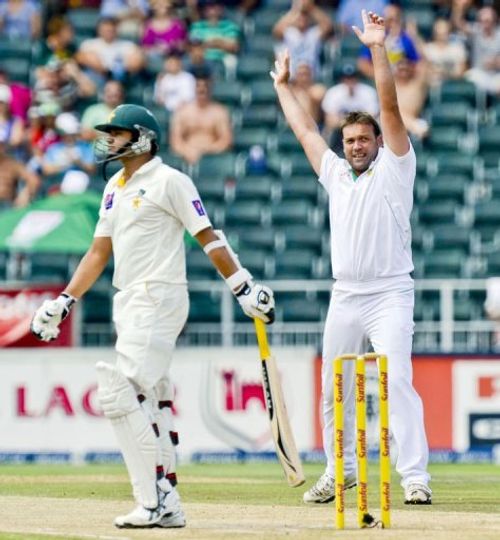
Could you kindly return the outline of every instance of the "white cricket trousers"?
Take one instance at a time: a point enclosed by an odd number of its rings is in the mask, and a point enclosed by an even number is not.
[[[115,294],[113,301],[113,317],[117,333],[116,349],[117,355],[117,369],[134,384],[137,390],[149,394],[160,381],[167,378],[177,338],[186,322],[189,308],[187,285],[173,285],[154,282],[145,282]]]
[[[368,352],[367,345],[371,343],[375,352],[386,354],[388,358],[390,429],[397,447],[396,469],[402,478],[401,485],[405,487],[415,481],[427,484],[430,478],[427,472],[428,448],[424,426],[422,403],[412,384],[411,350],[414,324],[413,319],[414,294],[413,285],[403,284],[392,290],[367,294],[360,294],[337,289],[335,284],[333,290],[324,331],[322,375],[324,429],[323,434],[324,449],[327,459],[327,472],[334,477],[333,434],[333,359],[343,354]],[[345,474],[356,473],[355,436],[355,388],[354,381],[355,369],[354,362],[346,361],[344,365],[344,416]]]

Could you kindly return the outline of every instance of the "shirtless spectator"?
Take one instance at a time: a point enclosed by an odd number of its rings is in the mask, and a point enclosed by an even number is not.
[[[477,14],[477,22],[470,27],[471,62],[470,60],[471,69],[466,73],[466,77],[470,80],[480,89],[494,96],[500,96],[500,27],[498,24],[498,17],[493,7],[482,7]]]
[[[227,151],[232,145],[233,138],[229,112],[227,108],[221,104],[214,102],[211,98],[211,82],[209,78],[196,78],[195,95],[195,101],[185,105],[175,111],[173,116],[170,137],[170,144],[174,152],[191,164],[197,163],[204,154],[217,154]]]
[[[467,64],[467,52],[463,43],[458,40],[452,40],[450,35],[451,29],[451,24],[447,19],[438,18],[433,25],[433,36],[432,41],[422,44],[422,52],[428,64],[431,85],[436,86],[445,80],[461,78],[465,72]]]
[[[342,137],[338,129],[348,113],[355,111],[362,111],[367,112],[376,118],[379,113],[379,107],[377,94],[374,88],[367,84],[360,82],[359,78],[359,74],[356,68],[353,64],[345,64],[342,68],[340,82],[328,89],[322,102],[322,109],[325,116],[325,125],[324,134],[326,139],[331,141],[331,145],[335,147],[338,151],[342,151]]]
[[[385,44],[390,64],[393,68],[399,62],[406,59],[413,63],[418,63],[420,59],[415,42],[404,29],[402,11],[400,6],[395,4],[389,4],[384,11],[384,18],[387,36]],[[363,46],[358,61],[358,69],[366,78],[374,79],[374,74],[370,51],[367,47]]]
[[[155,85],[154,98],[156,103],[164,107],[167,111],[172,112],[184,104],[193,101],[195,97],[195,77],[190,73],[183,69],[182,57],[180,52],[173,52],[165,61],[163,72],[159,74]]]
[[[291,87],[295,96],[304,109],[312,116],[317,123],[322,123],[321,103],[326,92],[326,88],[323,84],[315,82],[313,76],[311,66],[305,62],[300,62],[297,66],[295,75],[291,81]]]
[[[40,179],[35,173],[31,171],[22,163],[16,160],[7,153],[7,147],[4,141],[0,141],[0,208],[7,208],[11,206],[18,207],[24,207],[35,197],[40,185]],[[18,187],[20,182],[25,183],[22,188]]]
[[[83,41],[76,55],[77,61],[88,70],[90,75],[102,89],[107,79],[124,80],[129,76],[137,74],[144,67],[145,59],[141,50],[132,40],[118,39],[117,34],[117,20],[112,18],[104,18],[99,21],[97,29],[97,37],[89,39]]]
[[[102,94],[102,100],[98,103],[93,104],[87,107],[84,112],[81,120],[82,134],[82,139],[90,141],[94,139],[97,133],[94,129],[95,125],[105,123],[111,113],[116,107],[124,102],[124,91],[122,83],[114,80],[110,80],[105,85]]]
[[[314,4],[314,0],[294,0],[291,9],[280,18],[273,28],[273,36],[282,42],[282,46],[289,50],[292,61],[291,70],[292,78],[300,62],[307,62],[312,68],[314,77],[318,77],[320,70],[320,57],[323,41],[333,32],[333,24],[327,13]]]
[[[420,140],[427,135],[429,128],[427,121],[420,117],[428,92],[428,88],[425,70],[420,68],[417,64],[406,59],[401,59],[396,65],[394,71],[394,77],[397,95],[401,116],[406,128],[410,134]]]

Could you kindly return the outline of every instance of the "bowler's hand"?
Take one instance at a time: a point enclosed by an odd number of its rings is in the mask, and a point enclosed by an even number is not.
[[[368,47],[384,45],[386,36],[384,18],[372,12],[366,12],[366,10],[362,10],[362,19],[364,28],[363,33],[357,26],[352,26],[353,30],[362,43]]]
[[[274,82],[274,86],[276,89],[278,85],[283,84],[287,84],[290,78],[290,57],[289,52],[290,51],[286,50],[279,54],[275,62],[275,71],[271,71],[270,74]]]

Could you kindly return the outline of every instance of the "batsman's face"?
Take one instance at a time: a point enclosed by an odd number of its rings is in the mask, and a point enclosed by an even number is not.
[[[355,172],[359,174],[367,170],[372,162],[376,157],[382,141],[381,137],[376,137],[374,131],[373,126],[364,124],[353,124],[343,127],[343,146],[345,157]]]
[[[132,139],[132,134],[129,130],[111,129],[107,135],[107,141],[110,154],[111,153],[116,153],[120,150]]]

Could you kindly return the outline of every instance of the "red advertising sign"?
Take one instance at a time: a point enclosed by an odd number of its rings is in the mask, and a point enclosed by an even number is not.
[[[55,299],[62,290],[63,285],[30,285],[29,286],[4,288],[0,286],[0,347],[41,347],[46,346],[67,347],[73,345],[72,313],[71,313],[61,326],[61,332],[57,340],[47,343],[39,341],[29,332],[30,323],[34,313],[44,300]]]

